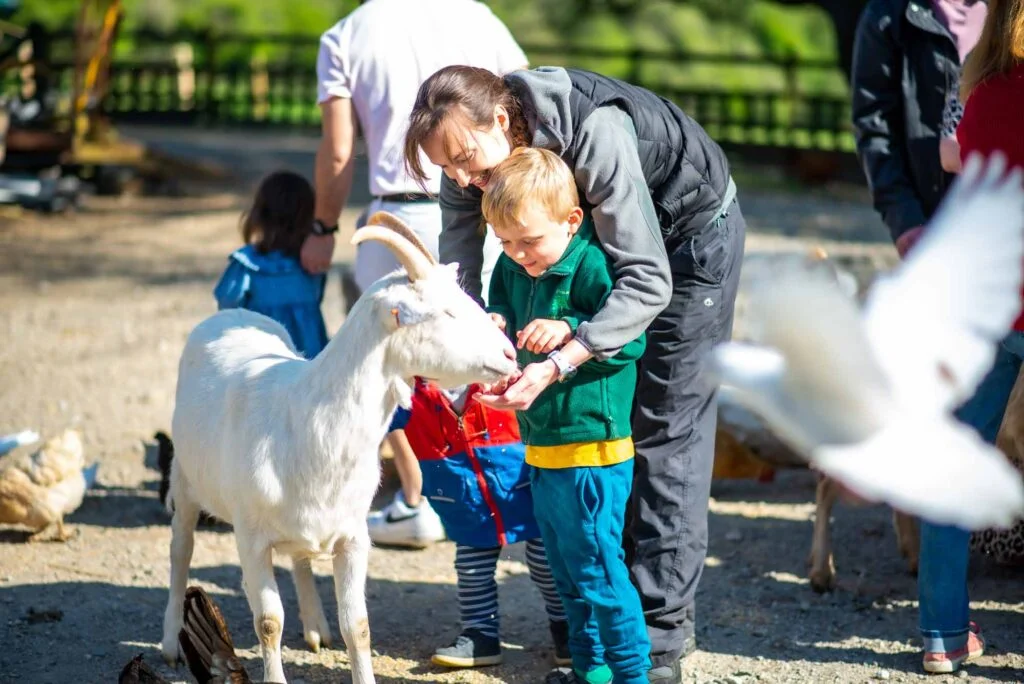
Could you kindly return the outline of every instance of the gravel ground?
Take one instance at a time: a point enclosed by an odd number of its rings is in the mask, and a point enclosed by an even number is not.
[[[83,430],[88,459],[100,461],[99,483],[69,521],[78,535],[68,543],[25,544],[24,531],[0,527],[0,682],[112,682],[128,659],[141,652],[170,679],[185,680],[160,662],[158,648],[168,575],[169,527],[157,499],[153,431],[169,427],[178,355],[190,328],[215,309],[209,291],[235,242],[239,195],[224,193],[199,197],[114,200],[89,198],[78,212],[57,218],[6,212],[0,219],[0,433],[31,428],[48,435],[70,424]],[[838,507],[834,530],[840,587],[831,595],[815,596],[805,578],[815,481],[808,472],[787,472],[773,483],[717,482],[711,507],[710,550],[698,596],[700,650],[686,662],[686,682],[845,682],[920,680],[914,579],[907,574],[897,552],[887,509]],[[429,654],[457,631],[452,545],[444,542],[424,551],[372,550],[368,596],[378,682],[540,682],[552,658],[541,603],[529,581],[521,549],[511,548],[499,567],[506,663],[474,672],[449,672],[429,665]],[[799,252],[820,241],[864,279],[894,256],[861,192],[836,200],[836,194],[765,192],[740,195],[752,229],[747,246],[750,259],[767,252]],[[972,580],[973,614],[991,636],[991,653],[966,672],[976,682],[1024,681],[1024,584],[1014,571],[976,563]],[[191,577],[220,601],[242,656],[257,674],[261,671],[230,530],[206,527],[199,532]],[[309,653],[303,646],[293,585],[283,564],[278,571],[286,607],[284,663],[292,682],[350,681],[343,650]],[[315,564],[320,592],[330,615],[334,615],[329,563]],[[331,330],[341,323],[336,273],[324,307]],[[347,247],[337,255],[339,265],[351,257]]]

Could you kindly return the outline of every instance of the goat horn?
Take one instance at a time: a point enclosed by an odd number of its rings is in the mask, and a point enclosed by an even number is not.
[[[378,225],[386,227],[401,235],[411,242],[416,248],[420,250],[432,265],[436,265],[438,261],[418,235],[412,230],[410,226],[396,216],[386,211],[377,211],[368,218],[367,225]]]
[[[382,226],[368,225],[356,230],[351,242],[354,246],[369,240],[381,242],[390,249],[396,258],[406,271],[410,281],[415,281],[426,277],[432,269],[432,265],[412,242],[399,233]]]

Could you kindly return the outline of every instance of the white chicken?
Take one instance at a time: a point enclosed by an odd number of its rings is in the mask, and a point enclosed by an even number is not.
[[[63,523],[64,516],[74,512],[82,503],[85,491],[94,483],[98,464],[85,467],[81,435],[75,430],[69,429],[44,443],[36,452],[24,454],[15,453],[0,459],[0,524],[24,525],[33,533],[29,541],[39,541],[45,538],[44,534],[52,525],[56,525],[56,533],[51,539],[65,541],[70,537]]]
[[[737,389],[737,398],[763,418],[816,468],[863,496],[939,523],[955,524],[974,531],[988,526],[1007,526],[1024,513],[1024,485],[1005,457],[952,415],[952,411],[971,396],[992,365],[997,346],[1020,311],[1024,256],[1024,186],[1020,170],[1007,174],[1004,158],[994,154],[986,163],[971,157],[916,248],[893,273],[880,279],[870,290],[862,313],[830,278],[813,269],[769,270],[759,273],[750,304],[751,332],[758,345],[727,343],[713,350],[711,365],[717,381]]]

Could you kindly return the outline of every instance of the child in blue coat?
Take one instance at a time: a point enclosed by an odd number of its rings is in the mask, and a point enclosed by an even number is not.
[[[263,179],[257,190],[251,208],[242,216],[241,229],[245,246],[232,253],[227,267],[214,291],[219,309],[243,308],[263,314],[282,324],[288,331],[298,352],[307,358],[313,358],[327,345],[328,337],[320,306],[324,293],[326,274],[312,275],[302,269],[299,258],[300,250],[304,240],[312,231],[314,215],[314,190],[308,181],[300,175],[289,171],[277,171]]]

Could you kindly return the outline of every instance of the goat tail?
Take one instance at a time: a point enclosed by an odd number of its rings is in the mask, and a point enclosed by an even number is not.
[[[244,684],[253,682],[235,654],[232,640],[226,623],[217,606],[201,587],[191,586],[185,592],[183,628],[179,631],[179,643],[190,671],[200,684]]]
[[[173,442],[167,434],[159,430],[154,436],[158,446],[158,452],[157,461],[161,476],[159,488],[159,496],[161,503],[169,512],[173,514],[173,498],[169,496],[171,479],[171,466],[174,456],[174,447]]]

